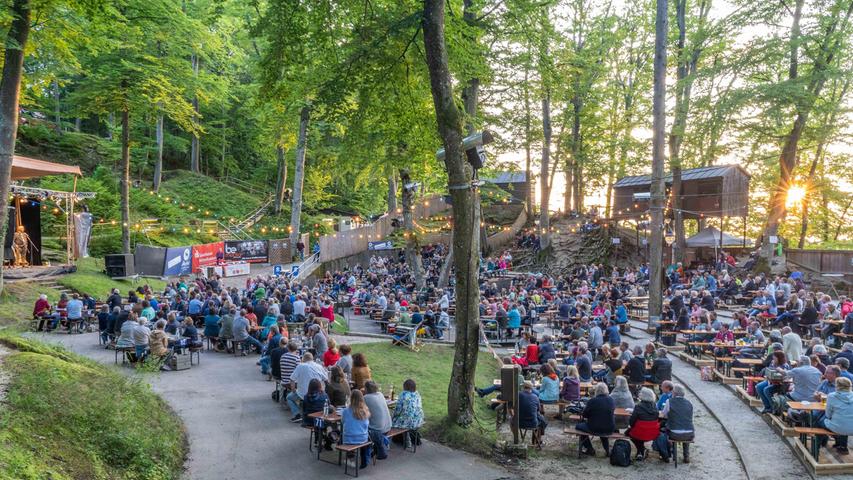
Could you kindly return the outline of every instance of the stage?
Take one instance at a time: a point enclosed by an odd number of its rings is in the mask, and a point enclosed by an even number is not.
[[[7,266],[3,267],[3,277],[5,281],[10,282],[37,280],[75,272],[77,268],[75,265],[53,265],[49,266],[32,266],[19,268]]]

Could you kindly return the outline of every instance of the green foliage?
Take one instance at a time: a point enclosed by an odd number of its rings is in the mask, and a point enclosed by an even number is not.
[[[186,445],[180,422],[167,406],[147,386],[101,366],[55,347],[3,333],[0,341],[15,348],[19,351],[5,357],[1,366],[12,378],[0,415],[0,478],[35,479],[45,478],[70,479],[74,478],[159,480],[176,479],[181,474]]]

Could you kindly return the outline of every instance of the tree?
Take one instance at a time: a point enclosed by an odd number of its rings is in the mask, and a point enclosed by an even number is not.
[[[30,30],[31,5],[29,0],[14,0],[11,8],[12,21],[5,40],[4,61],[2,73],[0,80],[0,237],[6,238],[8,220],[8,205],[11,177],[12,163],[15,149],[18,124],[19,96],[23,74],[24,57]],[[3,253],[0,253],[0,292],[3,288],[2,265]]]
[[[305,159],[307,144],[307,133],[310,116],[310,106],[304,105],[300,110],[299,132],[297,141],[293,193],[291,207],[290,237],[291,253],[293,257],[300,234],[300,231],[303,195],[303,184],[305,176]]]
[[[453,231],[454,261],[456,284],[456,334],[454,360],[448,392],[448,416],[450,421],[461,426],[468,426],[474,421],[473,406],[474,398],[473,391],[479,345],[479,287],[478,283],[479,267],[479,213],[476,208],[477,191],[471,184],[474,172],[465,160],[462,149],[463,116],[456,103],[449,69],[445,33],[445,0],[424,0],[423,26],[424,46],[438,131],[445,149],[445,164],[448,174],[449,187],[453,203]]]
[[[653,115],[653,140],[650,203],[651,219],[649,305],[649,326],[655,326],[660,319],[663,297],[662,285],[663,277],[663,237],[664,221],[663,214],[665,190],[664,179],[665,145],[665,106],[668,8],[668,0],[656,0],[654,72]]]

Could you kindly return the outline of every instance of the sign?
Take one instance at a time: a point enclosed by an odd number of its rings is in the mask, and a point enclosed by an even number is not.
[[[372,241],[368,242],[368,250],[389,250],[393,249],[393,243],[389,239],[385,241]]]
[[[212,266],[219,264],[224,260],[224,242],[216,242],[207,244],[195,245],[192,248],[192,272],[197,272],[203,269],[203,267]]]
[[[273,275],[277,276],[281,276],[282,272],[282,266],[280,265],[274,265],[273,268]]]
[[[235,263],[227,264],[223,266],[223,272],[225,277],[229,277],[246,275],[250,274],[250,268],[251,268],[249,263],[242,262],[240,263]]]
[[[192,261],[192,247],[189,246],[185,247],[174,247],[166,249],[165,262],[163,270],[163,276],[173,276],[186,275],[191,273]]]
[[[641,245],[645,246],[648,245],[648,239],[644,238],[642,239],[641,240]]]
[[[300,268],[299,265],[293,265],[291,268],[291,278],[298,278],[300,272]]]
[[[768,240],[770,244],[777,244],[779,243],[778,238],[778,236],[772,235],[770,235]]]
[[[269,263],[277,264],[290,263],[292,259],[290,252],[290,239],[272,239],[268,241],[269,249]]]
[[[247,240],[243,241],[226,241],[224,247],[224,256],[226,261],[235,262],[264,263],[268,262],[268,242],[265,240]]]
[[[621,238],[617,237],[613,237],[612,236],[611,241],[613,245],[617,245],[621,244]]]

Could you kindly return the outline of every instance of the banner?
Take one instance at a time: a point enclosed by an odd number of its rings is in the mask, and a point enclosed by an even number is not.
[[[88,252],[89,243],[93,222],[92,214],[88,212],[76,213],[73,218],[74,226],[74,250],[76,258],[84,258],[89,257],[89,250]]]
[[[392,241],[369,241],[368,244],[368,250],[389,250],[393,249],[393,245]]]
[[[192,270],[192,247],[188,246],[186,247],[174,247],[166,249],[165,264],[164,263],[163,274],[165,276],[176,276],[189,274]]]
[[[265,240],[246,240],[244,241],[226,241],[224,246],[225,254],[225,260],[231,262],[238,262],[242,261],[252,263],[264,263],[268,262],[268,242]]]
[[[232,264],[228,264],[224,265],[223,270],[224,276],[227,277],[246,275],[250,274],[250,265],[247,263],[236,263]]]
[[[134,260],[135,271],[137,275],[148,276],[162,276],[165,264],[166,248],[148,246],[137,244],[135,249]]]
[[[216,242],[207,244],[195,245],[192,248],[192,272],[199,272],[203,267],[216,265],[220,263],[224,260],[224,242]]]
[[[274,240],[269,240],[269,263],[274,264],[286,264],[291,262],[290,251],[290,239],[276,239]]]

